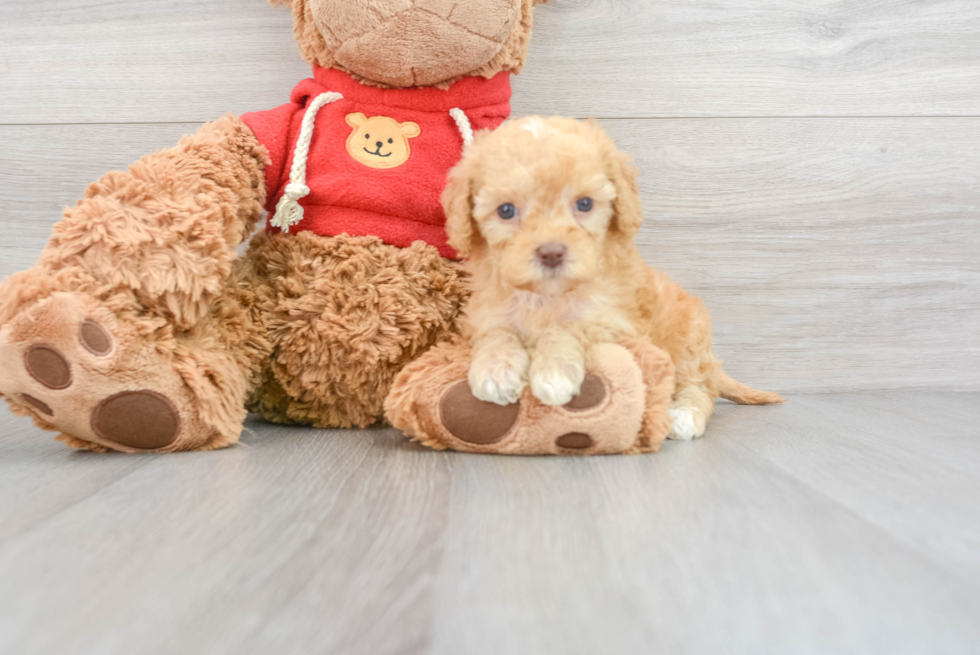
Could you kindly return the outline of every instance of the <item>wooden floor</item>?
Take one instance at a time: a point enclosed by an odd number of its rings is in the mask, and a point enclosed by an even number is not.
[[[0,653],[225,653],[478,654],[761,653],[976,653],[980,647],[980,394],[906,392],[793,396],[785,406],[758,408],[722,404],[706,438],[692,443],[669,442],[658,455],[596,458],[515,458],[436,453],[410,443],[394,431],[320,431],[252,423],[242,445],[222,452],[153,456],[94,455],[69,451],[19,418],[0,417]]]

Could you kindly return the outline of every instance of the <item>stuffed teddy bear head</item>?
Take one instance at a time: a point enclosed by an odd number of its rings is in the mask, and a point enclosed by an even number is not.
[[[309,63],[344,70],[362,82],[384,87],[446,86],[464,76],[490,77],[504,70],[518,72],[525,61],[531,30],[533,5],[548,0],[269,0],[274,4],[285,4],[293,9],[294,33],[304,57]]]

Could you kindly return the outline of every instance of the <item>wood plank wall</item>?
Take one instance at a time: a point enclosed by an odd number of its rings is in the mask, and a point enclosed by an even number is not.
[[[536,10],[536,30],[528,66],[515,82],[514,112],[596,117],[641,167],[646,223],[639,240],[646,259],[706,299],[715,317],[716,350],[734,375],[752,383],[791,392],[930,387],[980,387],[980,4],[972,0],[554,0]],[[42,249],[51,225],[91,180],[172,142],[208,119],[284,103],[294,83],[309,73],[293,45],[288,12],[257,0],[34,0],[0,3],[0,217],[6,228],[0,247],[0,276],[28,266]]]

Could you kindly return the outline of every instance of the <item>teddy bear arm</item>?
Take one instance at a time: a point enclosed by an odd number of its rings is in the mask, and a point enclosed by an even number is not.
[[[235,248],[250,234],[261,217],[266,195],[264,173],[268,155],[248,126],[238,118],[228,116],[203,126],[196,134],[183,137],[176,146],[142,158],[125,171],[113,171],[90,185],[77,205],[65,211],[39,261],[39,266],[53,274],[74,268],[94,288],[130,289],[142,306],[160,314],[178,329],[190,329],[206,316],[214,299],[219,295],[236,256]]]

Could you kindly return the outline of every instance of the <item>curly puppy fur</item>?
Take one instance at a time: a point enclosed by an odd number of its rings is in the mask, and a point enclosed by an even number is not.
[[[640,337],[669,352],[675,367],[675,391],[671,409],[675,438],[701,437],[718,395],[745,403],[783,402],[780,396],[743,387],[726,375],[711,350],[710,318],[702,302],[671,282],[667,276],[644,265],[633,239],[642,221],[635,171],[595,122],[584,123],[570,119],[531,117],[507,123],[493,133],[482,133],[452,173],[444,196],[450,245],[467,258],[475,289],[467,310],[467,333],[475,346],[469,380],[475,397],[503,405],[517,401],[526,385],[546,405],[564,405],[579,392],[585,373],[586,351],[595,344]]]

